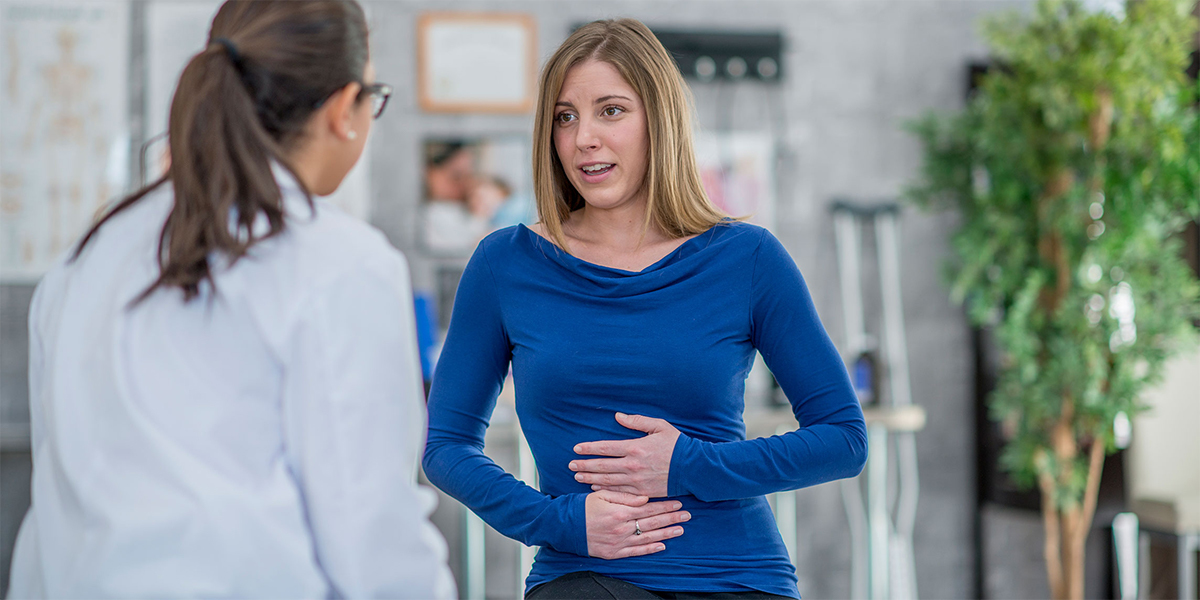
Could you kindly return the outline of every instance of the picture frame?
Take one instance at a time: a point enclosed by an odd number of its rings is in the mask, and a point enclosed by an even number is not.
[[[423,140],[423,185],[421,209],[419,213],[422,246],[430,256],[469,258],[480,240],[496,230],[519,224],[529,225],[537,221],[531,170],[531,149],[527,136],[513,133],[478,136],[429,136]]]
[[[531,15],[516,13],[429,12],[419,16],[417,26],[418,92],[420,108],[428,112],[462,113],[469,112],[502,113],[525,113],[533,111],[537,65],[535,21]]]

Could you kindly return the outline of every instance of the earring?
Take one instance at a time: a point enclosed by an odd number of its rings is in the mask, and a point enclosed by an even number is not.
[[[353,140],[357,138],[357,132],[353,130],[349,130],[346,135],[348,140]]]

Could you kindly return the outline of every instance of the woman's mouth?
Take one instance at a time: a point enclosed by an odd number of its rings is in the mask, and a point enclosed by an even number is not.
[[[583,179],[592,182],[598,181],[611,172],[616,165],[610,162],[600,162],[592,164],[585,164],[580,169],[583,173]]]

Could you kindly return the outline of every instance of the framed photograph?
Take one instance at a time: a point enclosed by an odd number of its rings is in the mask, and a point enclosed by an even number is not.
[[[419,104],[423,110],[433,112],[475,112],[522,113],[531,111],[534,107],[536,63],[536,32],[533,17],[522,14],[473,13],[427,13],[419,16],[417,33],[418,81]]]
[[[536,209],[532,193],[531,152],[528,139],[522,136],[504,135],[479,138],[437,138],[424,140],[423,163],[424,186],[421,223],[423,243],[433,254],[443,256],[469,256],[483,237],[498,229],[522,223],[529,224],[536,221]]]

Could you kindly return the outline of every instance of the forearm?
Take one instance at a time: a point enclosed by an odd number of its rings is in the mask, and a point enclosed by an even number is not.
[[[733,442],[705,442],[681,434],[672,455],[668,492],[671,496],[692,495],[703,501],[717,501],[746,498],[807,487],[857,475],[865,463],[867,448],[865,432],[860,422],[849,421],[845,423],[826,423],[809,426],[783,435]]]
[[[703,500],[737,499],[800,488],[857,475],[865,464],[867,453],[866,431],[862,412],[839,354],[824,330],[800,271],[777,239],[764,229],[751,275],[750,299],[751,341],[775,376],[790,402],[800,429],[768,438],[731,442],[711,443],[682,437],[672,456],[670,493],[690,493]]]
[[[426,447],[423,463],[426,475],[431,482],[474,512],[500,533],[530,546],[547,546],[559,551],[587,556],[587,545],[583,494],[567,494],[556,498],[542,493],[510,475],[482,452],[481,448],[461,439],[431,431]]]
[[[531,546],[548,546],[560,551],[587,555],[583,495],[569,495],[553,498],[532,488],[508,474],[483,452],[485,433],[510,364],[511,351],[504,325],[499,292],[487,261],[485,245],[481,244],[464,272],[457,292],[451,323],[430,391],[428,436],[423,461],[426,475],[430,481],[473,511],[500,533]]]

